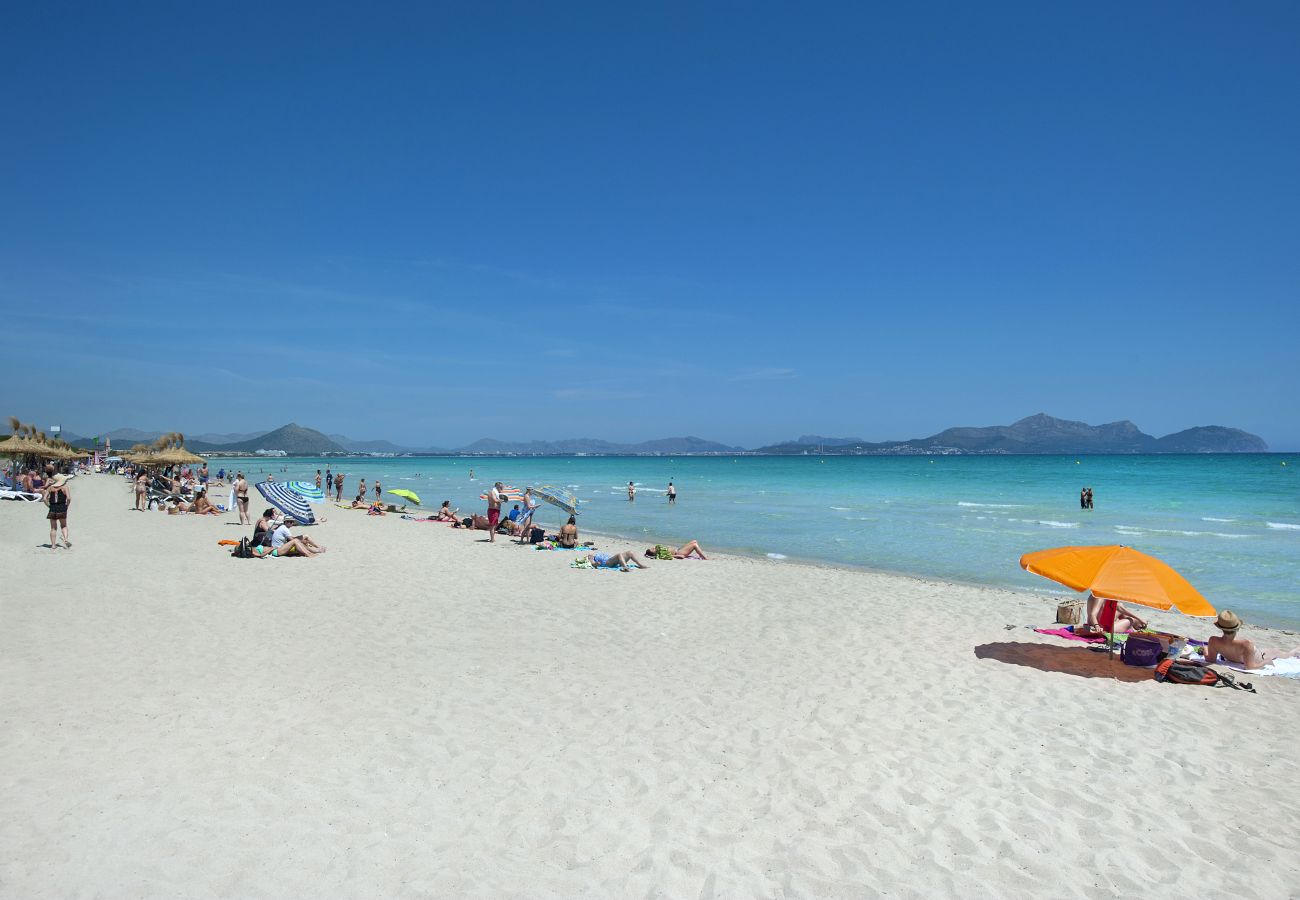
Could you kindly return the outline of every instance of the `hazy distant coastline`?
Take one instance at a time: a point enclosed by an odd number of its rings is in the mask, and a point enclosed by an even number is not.
[[[392,455],[397,456],[571,456],[590,455],[631,456],[745,455],[1035,455],[1039,454],[1256,453],[1269,451],[1264,439],[1239,429],[1219,425],[1199,426],[1161,437],[1145,434],[1133,422],[1123,421],[1094,426],[1041,413],[1005,426],[954,427],[925,438],[879,442],[850,437],[835,438],[813,435],[753,448],[729,445],[692,436],[660,439],[631,444],[584,438],[549,441],[514,442],[485,438],[459,448],[402,446],[385,440],[354,441],[340,434],[328,434],[293,423],[263,434],[205,434],[187,439],[187,446],[196,453],[231,456],[283,455],[306,456]],[[65,434],[63,439],[82,447],[102,446],[104,437],[118,450],[156,438],[158,433],[121,428],[96,438]]]

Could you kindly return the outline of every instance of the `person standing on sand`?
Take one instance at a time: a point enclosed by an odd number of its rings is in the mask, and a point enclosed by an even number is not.
[[[498,481],[489,490],[487,494],[487,519],[489,527],[489,542],[495,542],[496,530],[499,521],[502,501],[503,483]]]
[[[334,483],[336,498],[336,502],[341,502],[341,498],[343,490],[345,475],[340,472],[335,475]]]
[[[67,514],[70,503],[70,496],[66,488],[67,475],[58,474],[52,479],[44,492],[43,499],[48,509],[47,517],[50,525],[50,546],[52,550],[57,549],[57,533],[61,528],[66,549],[71,547],[68,534],[67,519]]]
[[[234,488],[239,517],[239,524],[246,525],[251,524],[251,518],[249,517],[248,508],[249,499],[248,492],[248,483],[242,472],[238,472],[234,484]]]
[[[136,499],[135,510],[140,511],[147,511],[147,490],[148,480],[147,475],[143,469],[137,473],[135,480],[135,495]]]
[[[320,490],[322,486],[322,475],[321,470],[317,469],[315,476],[315,486],[317,490]]]
[[[630,503],[635,500],[636,493],[636,489],[635,484],[631,481],[629,481],[627,491],[628,499]]]
[[[519,529],[519,544],[525,543],[530,534],[533,518],[539,504],[532,492],[531,485],[526,490],[522,500],[523,508],[518,521]]]
[[[670,481],[667,488],[667,499],[670,504],[674,504],[676,500],[676,490],[674,484]]]

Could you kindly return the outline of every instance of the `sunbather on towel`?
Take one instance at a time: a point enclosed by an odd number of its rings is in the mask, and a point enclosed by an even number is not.
[[[453,522],[457,521],[457,517],[458,509],[451,509],[451,500],[444,500],[436,516],[437,520]]]
[[[693,555],[702,560],[708,559],[697,540],[692,540],[676,550],[657,544],[651,548],[646,548],[645,555],[649,558],[653,558],[662,560],[673,559],[687,559],[692,557]]]
[[[571,549],[576,547],[578,542],[578,530],[576,524],[576,516],[571,515],[564,526],[562,526],[557,537],[559,546],[564,548]]]
[[[598,553],[589,554],[586,558],[597,568],[617,568],[623,571],[630,571],[629,565],[639,568],[648,568],[644,559],[639,558],[632,550],[612,554]]]
[[[1146,628],[1147,622],[1125,607],[1113,600],[1104,600],[1090,593],[1087,602],[1087,615],[1085,624],[1075,628],[1075,633],[1082,635],[1122,634]]]
[[[1277,659],[1300,656],[1300,646],[1288,652],[1274,649],[1260,649],[1249,639],[1242,637],[1239,633],[1242,623],[1238,616],[1230,610],[1222,610],[1214,624],[1224,635],[1210,637],[1205,648],[1205,657],[1208,664],[1218,662],[1220,657],[1228,661],[1242,665],[1248,669],[1260,669]]]

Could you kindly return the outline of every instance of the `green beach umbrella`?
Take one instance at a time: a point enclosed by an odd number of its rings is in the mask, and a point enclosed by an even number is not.
[[[402,489],[394,489],[387,492],[388,493],[397,496],[417,505],[421,503],[419,496],[410,490]]]

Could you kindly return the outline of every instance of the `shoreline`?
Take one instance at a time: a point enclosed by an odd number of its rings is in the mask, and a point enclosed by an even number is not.
[[[858,573],[900,579],[928,586],[948,586],[1008,595],[1024,602],[1037,601],[1051,606],[1050,615],[1055,616],[1056,605],[1068,601],[1085,599],[1086,593],[1068,592],[1063,586],[1058,590],[1044,588],[1040,591],[1019,590],[1014,587],[987,582],[941,578],[918,573],[893,570],[862,564],[793,556],[777,558],[744,549],[718,545],[717,555],[777,566],[801,567]],[[1210,620],[1202,620],[1177,613],[1142,607],[1156,617],[1171,617],[1170,625],[1177,633],[1177,623],[1181,621],[1183,631],[1190,629],[1189,636],[1201,639],[1215,633]],[[1300,636],[1300,629],[1294,630],[1242,621],[1253,633],[1285,643]],[[638,538],[601,530],[582,529],[581,534],[631,544],[639,554],[646,546],[637,544]],[[712,559],[714,552],[711,545],[707,550]],[[681,544],[690,537],[675,542]]]
[[[484,541],[476,533],[325,507],[326,521],[309,533],[330,550],[314,560],[233,560],[214,542],[248,533],[230,518],[134,513],[123,481],[93,474],[72,481],[72,551],[45,549],[41,511],[23,503],[0,505],[0,537],[20,589],[0,597],[0,762],[9,817],[0,834],[5,891],[22,897],[204,895],[702,896],[1125,896],[1188,884],[1285,898],[1300,877],[1300,776],[1292,745],[1300,682],[1254,677],[1258,694],[1157,684],[1143,671],[1030,629],[1052,621],[1055,602],[1013,592],[796,562],[722,554],[707,562],[664,561],[632,573],[571,570],[565,554]],[[1151,806],[1175,801],[1196,814],[1151,819]],[[584,531],[613,550],[646,545]],[[1264,821],[1236,814],[1242,808],[1270,810]],[[1152,624],[1193,620],[1155,613]]]

